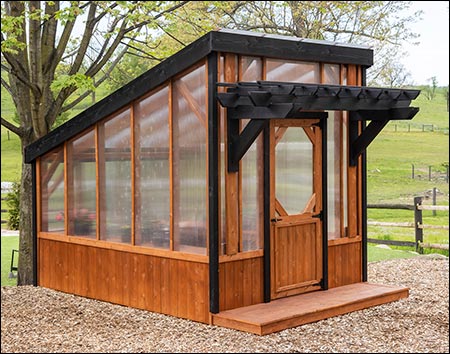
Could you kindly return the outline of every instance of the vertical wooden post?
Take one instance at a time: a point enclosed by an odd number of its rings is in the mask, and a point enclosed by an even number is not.
[[[414,197],[414,215],[415,233],[416,251],[422,254],[423,253],[423,249],[420,245],[423,241],[423,229],[418,226],[422,226],[422,211],[418,207],[422,205],[422,197]]]
[[[433,194],[432,199],[433,205],[436,205],[436,196],[437,190],[435,186],[433,189]],[[433,210],[432,213],[433,216],[436,216],[436,210]]]
[[[429,181],[431,181],[432,170],[432,166],[429,166]]]

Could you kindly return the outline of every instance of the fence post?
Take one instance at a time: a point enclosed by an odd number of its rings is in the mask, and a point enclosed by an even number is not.
[[[423,254],[423,249],[420,245],[423,241],[423,229],[418,227],[422,225],[422,211],[418,207],[423,204],[422,203],[423,198],[421,197],[414,197],[414,217],[415,233],[416,251],[420,253],[421,254]]]
[[[435,207],[436,204],[436,199],[437,189],[435,186],[433,189],[432,202]],[[433,216],[436,216],[436,210],[433,210],[432,213]]]
[[[431,181],[432,177],[432,166],[429,166],[429,181]]]

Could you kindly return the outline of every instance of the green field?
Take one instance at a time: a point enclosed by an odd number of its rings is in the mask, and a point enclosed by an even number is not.
[[[449,185],[447,179],[447,170],[449,162],[449,120],[446,97],[442,88],[431,102],[421,95],[410,105],[421,108],[419,112],[411,121],[391,121],[367,149],[367,194],[369,204],[381,204],[385,203],[413,205],[413,197],[418,196],[424,197],[423,204],[432,205],[432,188],[437,188],[436,204],[449,206]],[[414,241],[414,228],[394,227],[368,226],[368,237],[389,240]],[[397,222],[414,222],[414,212],[406,210],[368,209],[368,221]],[[434,216],[432,211],[423,211],[423,225],[449,225],[448,212],[437,210]],[[449,231],[437,229],[424,229],[424,242],[445,244],[449,244]],[[435,251],[448,255],[448,251]],[[412,178],[414,164],[414,179]]]

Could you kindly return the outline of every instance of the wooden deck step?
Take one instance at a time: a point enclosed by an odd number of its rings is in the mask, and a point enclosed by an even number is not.
[[[339,287],[323,291],[317,291],[275,300],[268,303],[263,303],[220,312],[213,315],[212,324],[255,334],[264,335],[305,324],[363,309],[387,303],[408,297],[410,289],[406,288],[362,282]]]

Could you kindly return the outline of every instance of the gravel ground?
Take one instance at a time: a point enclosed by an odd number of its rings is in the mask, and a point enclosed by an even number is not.
[[[447,257],[429,256],[419,256],[411,259],[400,259],[368,263],[368,277],[370,282],[410,287],[410,296],[406,299],[305,325],[264,336],[260,336],[199,323],[75,296],[43,288],[30,286],[2,287],[1,300],[1,352],[39,353],[50,352],[223,352],[315,352],[330,353],[335,352],[366,353],[449,353],[449,261]]]

